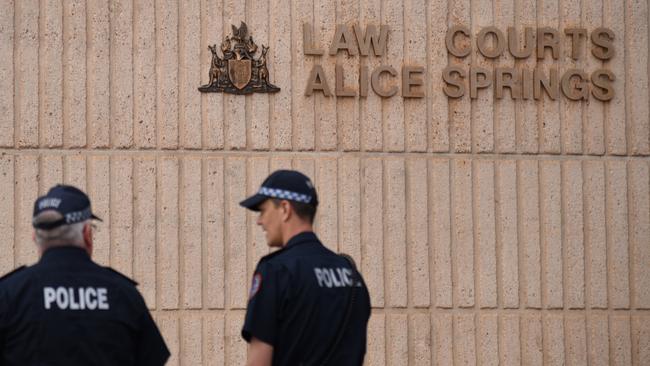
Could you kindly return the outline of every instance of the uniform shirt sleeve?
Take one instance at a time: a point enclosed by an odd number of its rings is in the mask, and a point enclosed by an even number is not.
[[[140,318],[140,329],[138,337],[138,343],[136,353],[136,365],[142,365],[155,366],[164,365],[169,357],[170,353],[158,329],[149,312],[146,308]]]
[[[8,309],[8,304],[5,293],[4,289],[0,288],[0,366],[5,365],[4,359],[6,331],[6,321]]]
[[[266,262],[259,264],[253,277],[249,295],[249,300],[244,325],[242,331],[242,336],[248,343],[254,337],[262,341],[275,347],[279,328],[279,320],[281,316],[283,294],[287,284],[286,272],[279,266]]]

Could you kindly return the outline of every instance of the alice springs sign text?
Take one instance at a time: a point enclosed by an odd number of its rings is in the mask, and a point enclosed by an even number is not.
[[[610,101],[614,96],[613,83],[616,77],[610,70],[600,67],[594,70],[585,70],[574,66],[561,68],[552,63],[530,68],[523,65],[487,67],[479,66],[473,63],[467,66],[464,60],[475,50],[487,60],[496,60],[509,54],[517,61],[533,57],[543,61],[548,56],[555,60],[564,61],[563,51],[571,60],[570,65],[580,64],[585,57],[594,57],[599,65],[615,56],[614,34],[610,29],[602,27],[589,31],[584,28],[567,28],[562,31],[548,27],[533,28],[526,26],[522,35],[510,26],[506,32],[492,26],[482,28],[474,37],[467,26],[455,25],[448,29],[445,42],[448,53],[458,59],[458,63],[447,66],[442,73],[443,91],[449,98],[460,98],[469,94],[469,98],[477,98],[481,89],[493,88],[495,98],[499,99],[508,94],[514,99],[540,99],[545,95],[552,100],[557,100],[561,94],[571,100],[588,100],[591,96],[602,101]],[[315,92],[322,92],[324,96],[351,97],[367,97],[370,88],[380,97],[392,97],[399,93],[404,98],[420,98],[425,96],[425,67],[421,65],[402,65],[400,72],[390,65],[381,65],[371,69],[363,64],[359,68],[358,85],[345,85],[345,68],[337,63],[334,70],[335,80],[333,88],[328,80],[328,75],[323,66],[317,63],[311,68],[304,95],[311,96]],[[369,25],[364,29],[358,26],[338,25],[328,50],[314,44],[312,26],[306,22],[303,26],[303,51],[305,55],[336,55],[341,51],[346,51],[348,56],[379,57],[386,55],[390,27]]]

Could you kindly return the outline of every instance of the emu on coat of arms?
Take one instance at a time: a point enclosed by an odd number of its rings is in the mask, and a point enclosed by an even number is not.
[[[208,47],[212,54],[212,59],[209,72],[209,83],[199,87],[200,92],[221,92],[235,94],[248,94],[256,92],[269,93],[281,91],[278,87],[269,82],[269,72],[267,66],[267,55],[269,47],[262,45],[260,54],[255,58],[258,47],[254,42],[252,36],[248,35],[247,26],[243,21],[239,28],[232,25],[233,34],[225,38],[221,44],[220,49],[223,57],[219,57],[216,44]]]

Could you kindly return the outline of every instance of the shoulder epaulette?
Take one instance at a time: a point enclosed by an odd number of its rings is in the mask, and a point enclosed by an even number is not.
[[[110,267],[106,266],[104,268],[110,271],[115,274],[119,275],[119,276],[135,286],[139,285],[137,284],[139,283],[129,277]]]
[[[4,275],[0,277],[0,281],[2,281],[23,270],[28,267],[24,265],[22,265],[18,267],[9,272]]]

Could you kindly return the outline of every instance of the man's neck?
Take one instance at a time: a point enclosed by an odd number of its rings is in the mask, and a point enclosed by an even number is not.
[[[302,222],[297,222],[288,224],[284,227],[283,234],[283,248],[287,244],[290,239],[299,234],[305,232],[313,232],[313,225],[308,222],[300,221]]]

